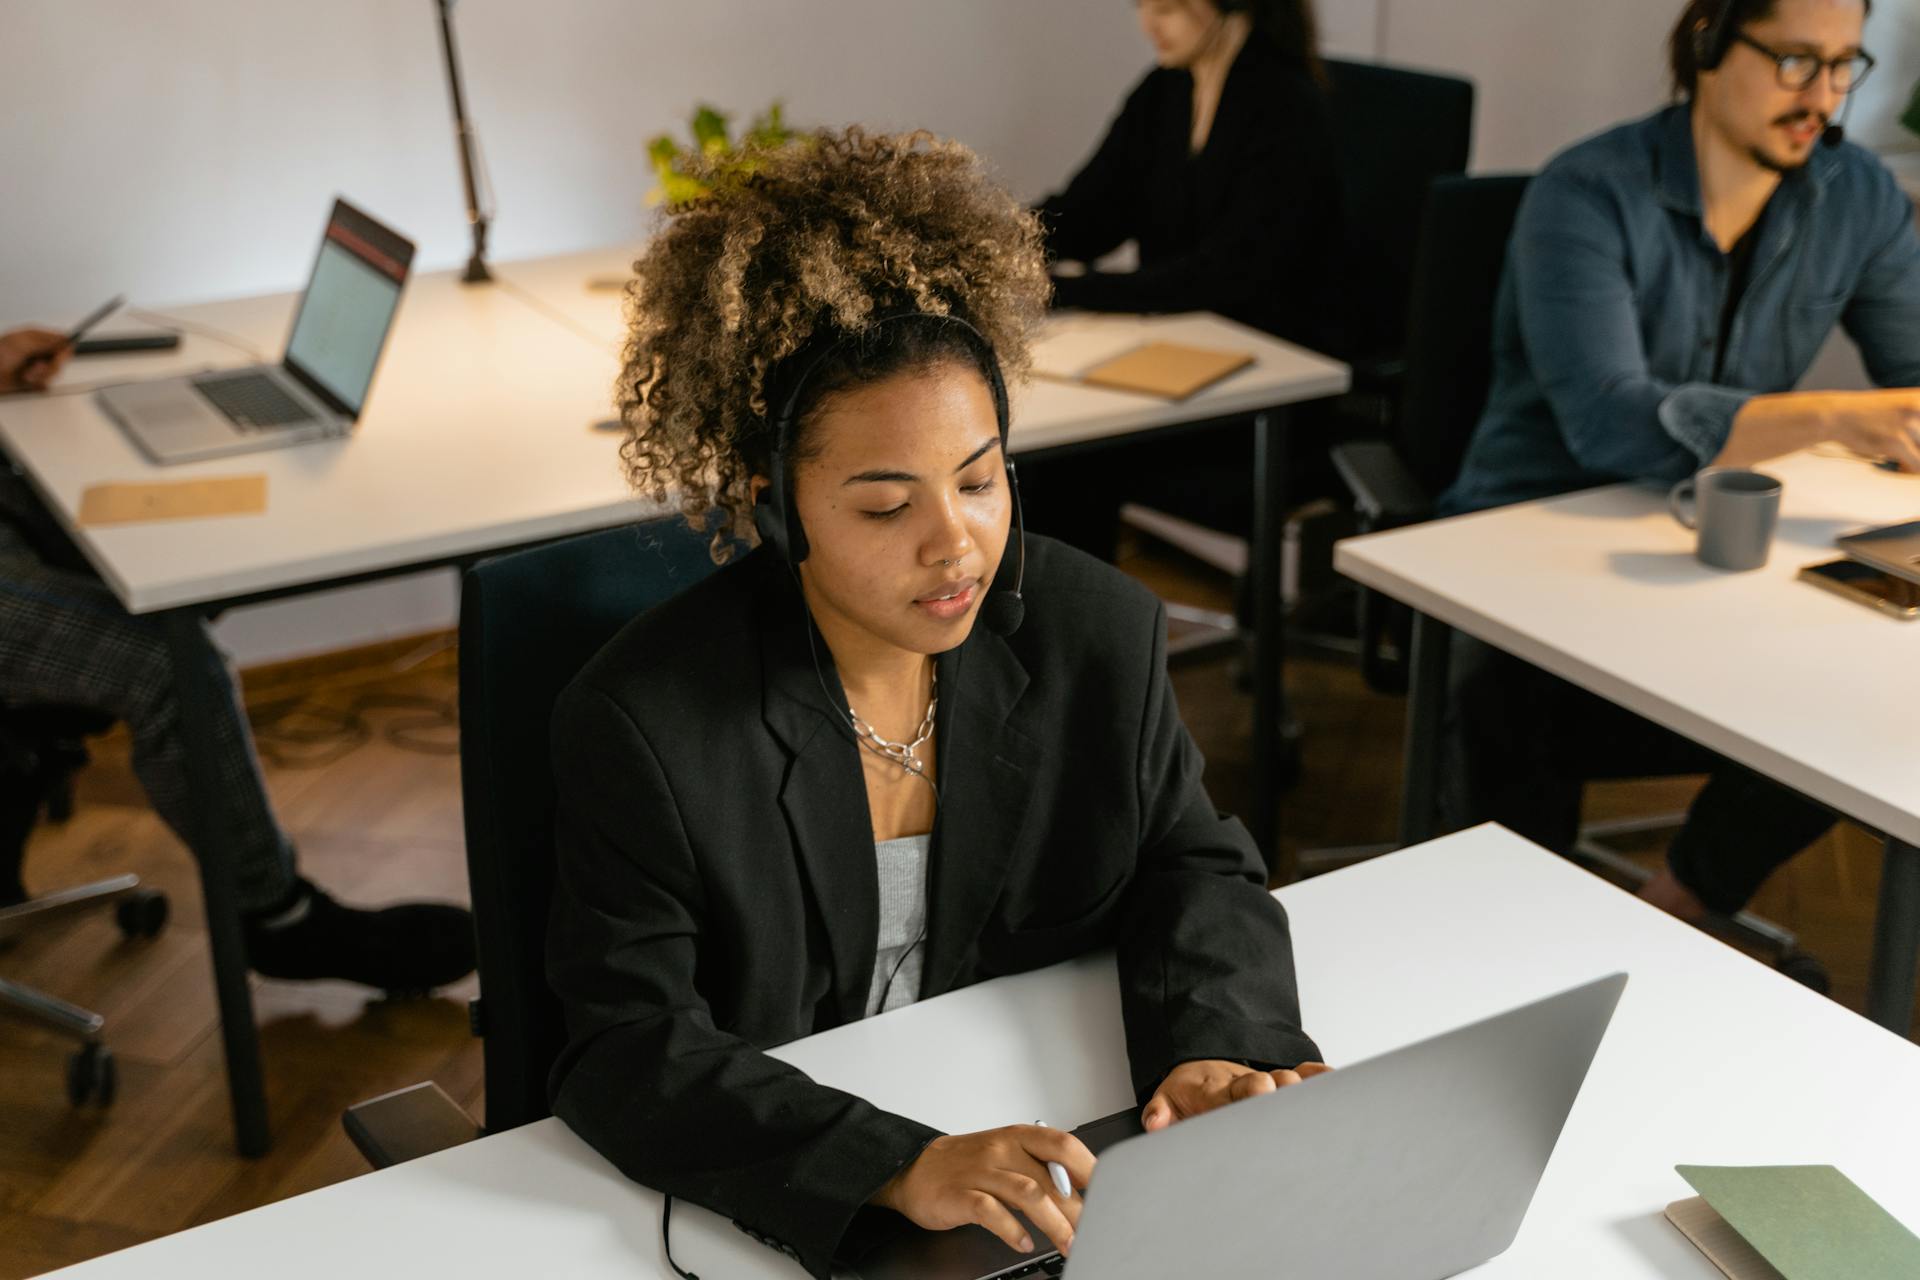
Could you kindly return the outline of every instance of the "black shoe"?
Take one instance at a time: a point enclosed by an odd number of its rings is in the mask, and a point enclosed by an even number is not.
[[[476,964],[472,913],[448,904],[406,903],[372,911],[344,906],[307,881],[300,880],[288,906],[252,916],[244,922],[244,940],[250,969],[265,977],[292,980],[340,979],[398,994],[423,993],[458,980],[473,971]]]

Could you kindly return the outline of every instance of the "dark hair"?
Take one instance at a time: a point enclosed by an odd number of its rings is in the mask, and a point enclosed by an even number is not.
[[[1272,42],[1285,57],[1296,62],[1317,82],[1326,83],[1326,72],[1319,52],[1318,25],[1312,0],[1215,0],[1216,7],[1223,13],[1243,12],[1250,15],[1253,28]]]
[[[804,349],[768,373],[765,395],[769,413],[777,412],[778,402],[790,394],[794,380],[804,372],[806,381],[794,408],[790,438],[781,443],[788,467],[812,457],[816,451],[811,428],[817,410],[837,394],[886,380],[900,373],[919,372],[952,363],[986,375],[982,352],[955,326],[929,314],[869,327],[834,345],[824,356],[814,359]],[[742,435],[740,454],[752,474],[769,475],[773,442],[769,423]],[[806,364],[805,371],[792,366]]]
[[[1696,90],[1700,71],[1710,69],[1701,65],[1699,41],[1719,31],[1723,56],[1731,34],[1748,24],[1772,16],[1778,0],[1688,0],[1669,38],[1669,61],[1675,98],[1690,98]],[[1872,0],[1862,0],[1864,9],[1870,13]]]
[[[628,335],[616,399],[627,434],[620,451],[635,489],[659,503],[673,500],[695,528],[718,510],[715,556],[723,556],[729,538],[753,535],[751,479],[767,465],[770,381],[821,332],[865,333],[875,317],[899,309],[963,315],[992,347],[1007,380],[1020,378],[1030,364],[1029,341],[1051,294],[1037,218],[992,180],[973,152],[928,134],[870,135],[857,128],[812,134],[794,145],[757,147],[730,168],[695,171],[717,182],[714,196],[673,208],[639,260],[628,290]],[[948,326],[888,325],[873,339],[836,352],[807,380],[796,445],[805,451],[805,414],[837,390],[954,357],[975,368],[979,362]]]

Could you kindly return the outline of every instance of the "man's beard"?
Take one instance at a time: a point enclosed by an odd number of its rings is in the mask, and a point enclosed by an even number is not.
[[[1779,174],[1787,174],[1805,167],[1820,142],[1817,134],[1813,144],[1798,160],[1782,160],[1770,154],[1762,147],[1757,145],[1749,147],[1749,156],[1760,167]],[[1810,110],[1799,110],[1779,118],[1772,122],[1774,126],[1789,125],[1808,119],[1817,120],[1823,130],[1831,124],[1829,118]]]

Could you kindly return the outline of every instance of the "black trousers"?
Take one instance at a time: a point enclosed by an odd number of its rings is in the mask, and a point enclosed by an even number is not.
[[[1551,850],[1570,853],[1577,837],[1584,783],[1594,780],[1704,773],[1710,776],[1669,849],[1668,862],[1676,878],[1713,911],[1729,914],[1743,908],[1773,871],[1825,833],[1835,821],[1831,812],[1797,793],[1660,726],[1491,646],[1456,632],[1453,642],[1447,725],[1448,752],[1441,787],[1442,816],[1450,828],[1493,820]]]

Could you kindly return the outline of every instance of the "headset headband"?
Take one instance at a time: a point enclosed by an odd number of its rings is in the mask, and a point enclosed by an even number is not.
[[[1010,422],[1008,399],[997,355],[986,337],[961,315],[900,309],[882,313],[861,329],[850,330],[829,324],[821,327],[793,353],[781,361],[767,374],[765,398],[770,410],[762,429],[768,452],[767,483],[754,507],[754,522],[761,541],[784,560],[796,565],[807,557],[809,546],[790,495],[787,453],[803,398],[815,377],[831,359],[848,349],[876,341],[891,325],[920,324],[956,332],[973,353],[977,367],[990,385],[1003,452],[1007,441]]]

